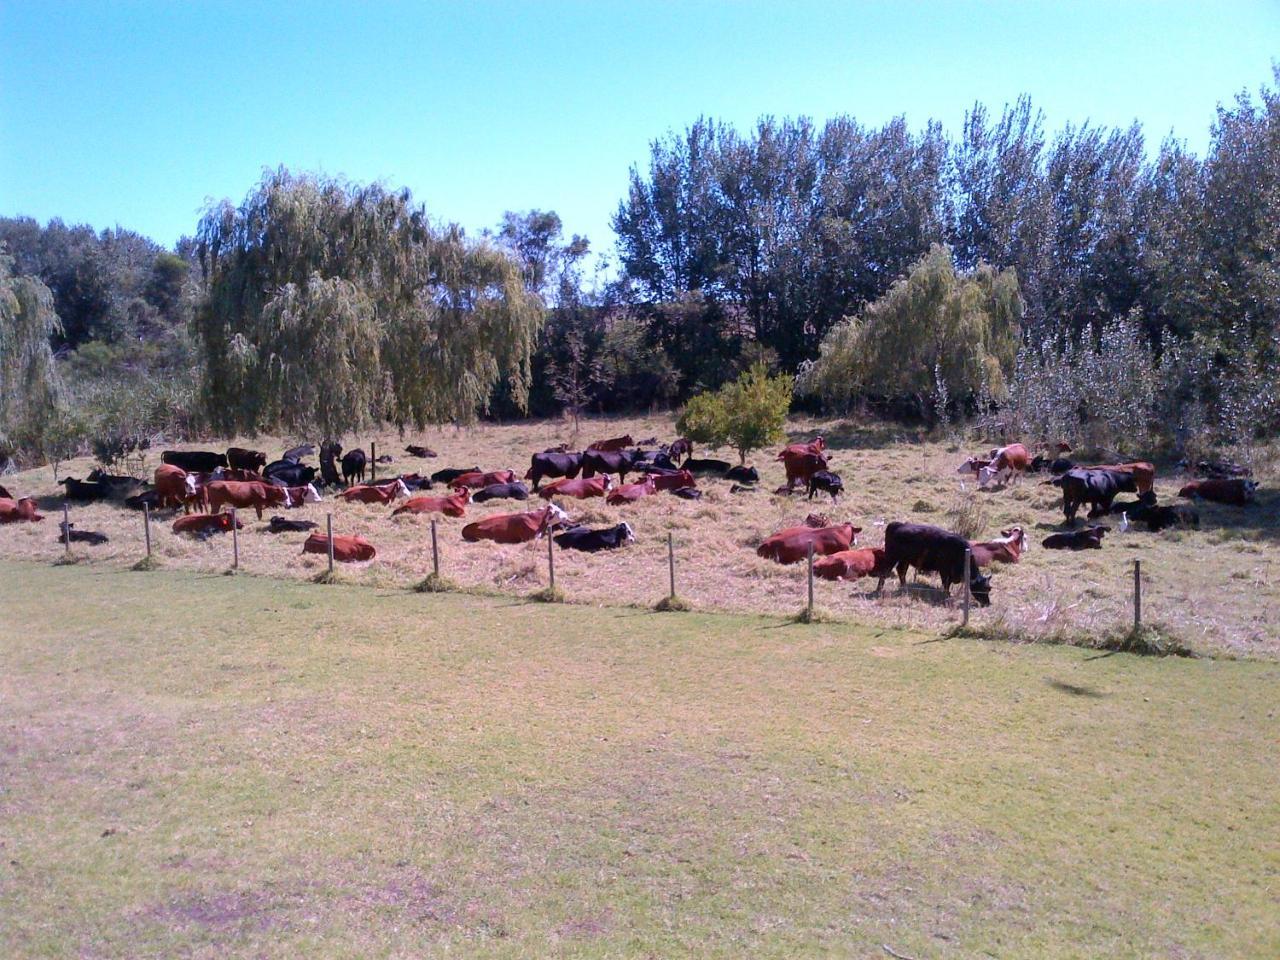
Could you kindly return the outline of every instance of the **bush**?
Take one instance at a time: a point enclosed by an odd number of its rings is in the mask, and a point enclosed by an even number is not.
[[[713,394],[705,393],[694,396],[686,405],[676,424],[681,434],[695,441],[715,447],[727,444],[737,450],[742,464],[748,453],[784,439],[784,423],[790,408],[795,379],[789,375],[770,376],[766,364],[758,361],[734,381],[723,386]]]

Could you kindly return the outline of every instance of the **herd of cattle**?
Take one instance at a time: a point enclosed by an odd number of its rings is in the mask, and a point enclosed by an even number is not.
[[[759,471],[720,460],[695,458],[688,438],[660,445],[655,438],[638,442],[628,435],[594,443],[578,453],[562,447],[535,452],[521,481],[511,469],[483,470],[479,466],[439,469],[426,477],[414,471],[377,479],[363,450],[346,451],[333,442],[319,446],[319,467],[304,462],[318,451],[311,445],[294,447],[270,463],[264,452],[232,447],[226,451],[165,451],[152,483],[95,469],[86,480],[61,480],[67,501],[117,501],[128,508],[183,511],[172,521],[173,532],[205,538],[243,526],[236,512],[252,509],[260,521],[265,511],[319,502],[324,488],[346,502],[391,506],[390,517],[412,514],[464,518],[470,505],[495,500],[546,500],[541,508],[487,516],[462,526],[463,540],[517,544],[551,535],[561,548],[592,552],[620,547],[636,538],[629,522],[598,529],[575,523],[553,499],[599,499],[618,507],[664,492],[685,499],[700,499],[699,479],[727,480],[733,494],[759,489]],[[995,563],[1017,563],[1028,542],[1023,528],[1012,527],[993,540],[975,542],[941,527],[896,521],[885,524],[883,547],[857,548],[858,527],[813,515],[768,537],[757,547],[758,556],[786,565],[814,557],[814,574],[831,581],[878,577],[878,593],[893,572],[904,589],[908,570],[939,575],[945,595],[968,574],[970,595],[982,606],[990,603],[990,575],[981,572]],[[1028,473],[1049,473],[1048,483],[1061,489],[1066,530],[1049,535],[1042,543],[1048,549],[1099,549],[1111,525],[1093,522],[1075,530],[1078,511],[1088,505],[1088,520],[1118,515],[1121,532],[1141,524],[1153,532],[1175,526],[1199,527],[1199,514],[1190,505],[1156,503],[1154,465],[1144,461],[1080,467],[1067,458],[1071,448],[1059,442],[1033,458],[1024,444],[1013,443],[965,460],[956,471],[984,488],[1018,483]],[[786,482],[775,495],[828,493],[834,505],[845,487],[839,474],[831,470],[825,441],[821,438],[785,446],[775,459],[783,465]],[[1252,502],[1257,486],[1246,468],[1232,463],[1202,461],[1178,496],[1241,506]],[[306,533],[302,552],[332,555],[343,562],[373,560],[377,548],[359,536],[334,536],[332,545],[314,522],[273,515],[263,531],[271,534]],[[14,498],[0,485],[0,523],[42,520],[34,498]],[[58,538],[92,544],[106,542],[106,535],[66,525]],[[428,448],[410,445],[405,453],[418,459],[437,456]],[[1116,499],[1124,492],[1137,495],[1131,502]]]

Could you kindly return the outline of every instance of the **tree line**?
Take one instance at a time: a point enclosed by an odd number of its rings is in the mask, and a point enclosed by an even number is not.
[[[617,237],[615,270],[593,270],[589,240],[565,235],[554,211],[511,212],[477,238],[436,220],[408,193],[282,170],[269,171],[240,204],[217,203],[171,252],[128,230],[101,231],[16,218],[0,220],[5,265],[0,274],[0,433],[21,447],[61,418],[87,430],[248,431],[279,429],[339,433],[378,419],[409,427],[476,417],[667,407],[734,381],[753,365],[796,375],[801,401],[839,411],[865,407],[931,420],[995,416],[1037,429],[1081,429],[1101,399],[1089,376],[1120,377],[1126,401],[1113,417],[1180,441],[1196,429],[1237,441],[1276,428],[1280,331],[1280,100],[1271,84],[1219,107],[1203,157],[1173,139],[1151,146],[1140,127],[1049,126],[1026,97],[994,114],[977,105],[953,138],[936,121],[914,131],[902,117],[872,128],[854,120],[763,119],[747,132],[707,118],[653,142],[646,162],[634,167],[612,220]]]

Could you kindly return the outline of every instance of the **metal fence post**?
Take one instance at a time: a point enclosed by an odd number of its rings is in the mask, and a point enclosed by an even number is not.
[[[431,538],[433,561],[433,573],[438,579],[439,575],[439,563],[437,533],[437,520],[431,519]]]
[[[970,586],[971,578],[972,553],[970,548],[966,547],[964,558],[964,581],[963,604],[962,626],[967,626],[969,622],[971,595],[971,590]]]

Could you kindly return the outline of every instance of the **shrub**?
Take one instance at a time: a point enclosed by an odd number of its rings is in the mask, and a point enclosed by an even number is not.
[[[741,463],[745,463],[747,454],[784,438],[784,425],[794,389],[794,378],[789,375],[770,376],[766,364],[758,361],[735,380],[722,386],[717,392],[697,394],[687,403],[677,422],[680,433],[695,441],[715,447],[728,444],[738,451]]]

